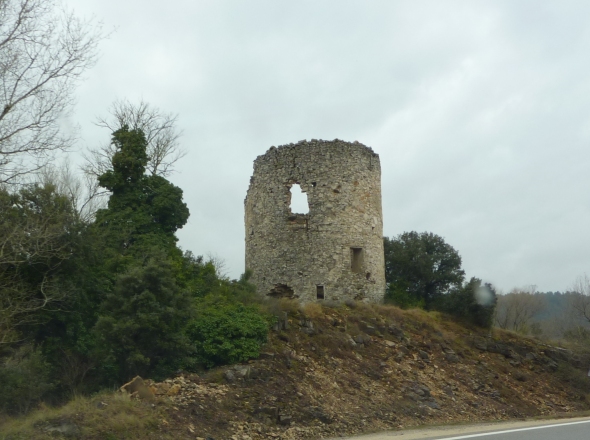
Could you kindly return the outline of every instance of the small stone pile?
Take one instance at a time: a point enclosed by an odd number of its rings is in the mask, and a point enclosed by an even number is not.
[[[129,394],[131,398],[136,398],[150,400],[157,398],[168,397],[173,404],[180,406],[186,406],[199,400],[205,398],[219,400],[228,392],[229,388],[227,385],[211,383],[201,383],[191,380],[191,377],[179,376],[159,383],[149,379],[145,380],[138,376],[131,381],[120,388],[121,392]],[[198,376],[192,376],[198,381]]]

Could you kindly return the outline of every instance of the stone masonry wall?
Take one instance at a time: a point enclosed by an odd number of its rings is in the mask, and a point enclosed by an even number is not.
[[[322,299],[340,301],[352,299],[376,302],[382,301],[385,290],[384,262],[382,230],[381,183],[379,156],[369,148],[357,142],[311,140],[272,148],[254,161],[254,168],[245,202],[246,252],[246,268],[253,271],[252,280],[262,295],[295,297],[302,302],[310,302]],[[295,214],[290,211],[291,187],[297,183],[308,196],[309,214]]]

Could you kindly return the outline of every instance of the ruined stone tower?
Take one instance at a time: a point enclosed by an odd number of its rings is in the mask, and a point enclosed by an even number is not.
[[[322,300],[342,301],[352,299],[374,302],[382,301],[385,290],[384,257],[383,249],[380,163],[378,155],[371,149],[357,142],[311,140],[272,148],[254,161],[254,169],[245,201],[246,255],[246,268],[252,271],[252,281],[262,295],[294,297],[303,302]],[[307,197],[309,212],[305,214],[291,212],[291,188],[298,184]]]

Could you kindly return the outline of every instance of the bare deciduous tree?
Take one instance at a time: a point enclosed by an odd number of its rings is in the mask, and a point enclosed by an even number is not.
[[[43,168],[40,174],[40,180],[43,185],[50,185],[55,186],[57,193],[65,196],[70,200],[71,204],[76,210],[78,219],[83,223],[88,224],[94,221],[97,210],[106,207],[106,197],[102,197],[109,193],[102,188],[101,189],[95,176],[85,173],[81,175],[73,172],[70,162],[64,161],[58,165],[52,164]]]
[[[70,147],[73,141],[72,135],[64,135],[60,129],[59,119],[66,115],[73,102],[73,93],[77,81],[84,72],[96,62],[97,46],[102,37],[100,26],[76,17],[73,13],[59,8],[56,0],[0,0],[0,183],[17,182],[23,175],[39,169],[48,162],[53,151]]]
[[[590,323],[590,278],[586,275],[578,277],[571,289],[574,293],[571,297],[570,301],[570,305],[573,310],[575,315],[579,318],[581,318]]]
[[[76,221],[76,216],[68,198],[56,193],[55,187],[36,185],[22,188],[16,193],[10,193],[0,187],[0,345],[14,342],[18,335],[17,329],[38,319],[36,312],[60,301],[67,295],[63,288],[58,288],[53,275],[63,262],[71,257],[72,251],[71,236],[75,234],[72,228]]]
[[[530,323],[533,317],[544,309],[545,305],[543,299],[535,294],[536,286],[529,286],[528,288],[518,289],[513,289],[509,294],[503,295],[499,295],[497,305],[495,321],[497,326],[501,328],[525,333],[529,330]]]
[[[107,128],[113,132],[126,125],[131,130],[138,129],[144,133],[147,141],[147,153],[149,160],[146,169],[151,174],[166,177],[172,173],[174,164],[186,154],[178,143],[181,133],[176,129],[177,115],[165,113],[143,101],[135,105],[126,100],[115,101],[109,111],[111,118],[99,118],[96,125]],[[85,171],[90,175],[99,176],[112,167],[111,160],[115,152],[115,147],[112,143],[98,148],[90,150],[90,154],[86,157]]]

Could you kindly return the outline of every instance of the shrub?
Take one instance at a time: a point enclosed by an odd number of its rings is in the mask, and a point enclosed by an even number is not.
[[[270,313],[278,316],[284,312],[294,315],[298,314],[300,312],[301,304],[296,300],[285,298],[269,298],[264,303],[265,307]]]
[[[435,303],[434,308],[440,311],[445,312],[455,317],[480,327],[485,328],[490,328],[493,323],[493,318],[497,300],[495,290],[490,284],[482,285],[482,280],[475,278],[471,278],[471,280],[463,286],[452,290],[447,294],[442,297]]]
[[[144,266],[134,267],[117,279],[113,292],[108,294],[101,307],[100,314],[95,330],[101,345],[103,375],[111,376],[114,380],[123,381],[137,375],[159,378],[163,378],[180,368],[190,352],[190,347],[184,333],[185,328],[193,316],[194,310],[190,295],[187,291],[180,289],[176,283],[169,262],[163,258],[154,258]]]
[[[401,289],[394,285],[389,285],[385,295],[385,302],[388,304],[392,304],[397,306],[403,309],[418,308],[425,308],[425,301],[403,289]]]
[[[188,326],[187,334],[194,347],[197,362],[208,368],[218,365],[231,364],[241,362],[258,357],[261,345],[266,342],[270,325],[270,320],[260,309],[257,305],[245,305],[227,298],[210,296],[198,301],[198,317]]]
[[[563,337],[566,341],[584,346],[587,346],[590,341],[590,330],[580,325],[577,325],[563,332]]]
[[[323,316],[323,309],[321,304],[317,303],[308,303],[303,306],[303,311],[304,315],[308,318],[315,319],[320,317]]]
[[[39,350],[29,345],[22,347],[0,364],[0,412],[9,413],[25,413],[29,411],[33,405],[39,401],[47,391],[52,390],[52,385],[48,379],[50,371],[50,367],[43,357]]]
[[[590,392],[590,383],[587,376],[586,372],[576,368],[568,361],[559,361],[558,364],[557,375],[561,380],[570,384],[575,389],[581,393],[586,393]]]

